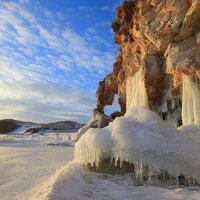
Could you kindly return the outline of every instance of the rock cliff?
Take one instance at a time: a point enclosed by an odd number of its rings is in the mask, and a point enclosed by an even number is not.
[[[126,1],[116,10],[116,19],[112,26],[115,36],[115,42],[119,47],[119,53],[113,66],[113,71],[104,80],[99,83],[99,87],[96,94],[97,100],[97,110],[103,113],[105,105],[112,105],[115,94],[119,94],[119,102],[122,114],[126,113],[127,95],[127,81],[129,77],[134,76],[140,69],[142,73],[141,78],[144,82],[147,98],[149,108],[159,113],[165,119],[175,124],[175,126],[182,124],[181,111],[184,112],[182,108],[183,97],[183,76],[187,76],[196,85],[196,89],[199,90],[200,84],[200,0],[137,0],[135,1]],[[192,117],[195,118],[195,106],[193,106],[194,113]],[[194,98],[194,105],[198,101]],[[195,96],[195,93],[190,94]]]

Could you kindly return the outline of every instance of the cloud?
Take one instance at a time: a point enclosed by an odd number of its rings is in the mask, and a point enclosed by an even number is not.
[[[57,104],[53,103],[45,104],[42,102],[37,102],[33,100],[31,101],[21,100],[23,99],[17,100],[11,100],[7,99],[6,101],[1,99],[0,102],[0,109],[2,110],[1,115],[4,118],[10,118],[11,115],[13,119],[14,118],[19,119],[26,121],[30,121],[42,123],[59,121],[64,120],[71,120],[78,121],[84,123],[91,117],[91,109],[86,107],[77,107],[81,110],[77,112],[77,108],[71,107],[73,108],[68,107],[66,104]]]
[[[24,8],[18,4],[13,2],[11,3],[4,3],[0,11],[0,22],[4,23],[5,31],[0,32],[2,38],[8,38],[3,41],[8,41],[26,51],[27,55],[28,54],[32,53],[33,49],[32,47],[43,48],[44,51],[48,51],[51,50],[51,52],[69,56],[74,60],[69,67],[73,68],[75,67],[82,67],[88,70],[94,70],[98,72],[98,69],[101,68],[99,71],[100,75],[103,67],[110,70],[115,56],[113,52],[103,52],[93,45],[94,43],[98,42],[102,45],[106,46],[108,42],[104,39],[97,36],[96,35],[96,39],[93,35],[95,29],[90,28],[89,31],[93,30],[93,33],[90,32],[90,35],[86,34],[84,36],[80,36],[73,31],[68,28],[70,27],[62,27],[62,29],[58,29],[59,25],[56,21],[51,21],[51,28],[47,29],[44,25],[40,23],[40,19],[38,19]],[[107,62],[109,66],[105,66],[102,61],[109,59],[113,59]],[[87,41],[89,37],[93,37],[96,42],[91,43],[91,40]],[[51,12],[45,9],[44,12],[44,18],[48,12],[49,16]],[[106,56],[109,53],[113,58]],[[90,60],[95,61],[93,64]],[[63,68],[63,66],[60,67]]]
[[[89,97],[94,96],[94,92],[90,91],[86,92],[78,88],[69,86],[65,84],[54,84],[46,81],[34,83],[31,81],[27,81],[25,86],[23,81],[19,81],[14,84],[11,82],[0,82],[1,87],[0,90],[1,99],[0,97],[1,118],[9,118],[6,116],[16,116],[18,115],[22,117],[22,113],[24,117],[20,119],[39,122],[46,122],[50,120],[50,118],[54,121],[57,119],[63,120],[68,118],[73,115],[73,119],[78,121],[85,122],[90,114],[95,103],[94,99]],[[25,117],[25,113],[31,113],[31,115]]]
[[[112,11],[112,7],[106,6],[99,8],[103,11]]]
[[[101,37],[95,27],[87,27],[85,31],[81,35],[72,29],[68,21],[67,24],[63,13],[59,11],[55,13],[39,6],[35,6],[37,2],[26,0],[20,0],[16,1],[2,1],[0,7],[0,43],[1,47],[0,52],[0,107],[1,111],[0,118],[14,118],[31,120],[44,122],[58,120],[62,120],[70,118],[76,120],[85,121],[89,118],[89,114],[95,105],[95,88],[101,78],[111,71],[112,65],[116,53],[109,40]],[[71,12],[77,11],[72,9]],[[105,7],[103,10],[109,9]],[[83,7],[80,9],[87,9]]]
[[[87,28],[87,32],[90,33],[96,33],[96,29],[92,27],[88,27],[90,28]]]

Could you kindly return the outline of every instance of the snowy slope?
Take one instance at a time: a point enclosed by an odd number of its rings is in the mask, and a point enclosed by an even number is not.
[[[56,173],[46,185],[41,192],[35,195],[34,200],[42,199],[49,200],[89,200],[93,199],[98,200],[158,200],[181,200],[185,199],[198,200],[200,199],[200,188],[165,188],[145,186],[134,186],[131,181],[131,177],[118,177],[118,178],[106,175],[100,174],[94,174],[86,171],[75,162],[71,162]]]
[[[38,124],[30,122],[26,122],[10,119],[3,119],[5,120],[0,120],[0,134],[5,134],[17,131],[18,129],[18,132],[21,132],[26,130],[27,128],[34,127]]]

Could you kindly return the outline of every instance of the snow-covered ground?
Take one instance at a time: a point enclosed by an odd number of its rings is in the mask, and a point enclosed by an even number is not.
[[[91,199],[100,200],[149,200],[196,200],[200,199],[200,188],[181,188],[169,189],[156,187],[142,186],[133,186],[128,176],[123,179],[111,177],[113,176],[94,174],[86,171],[81,167],[75,163],[68,162],[73,158],[73,147],[19,147],[1,146],[0,149],[1,156],[0,157],[0,200],[38,200],[42,199],[59,200],[87,200]]]
[[[37,134],[39,133],[31,134],[22,134],[24,133],[9,134],[3,135],[5,134],[0,134],[0,145],[12,145],[16,146],[17,145],[21,146],[39,145],[44,145],[48,146],[55,145],[62,145],[69,146],[74,145],[69,141],[71,133],[50,133],[46,132],[48,133]]]
[[[25,134],[19,134],[0,135],[0,200],[57,200],[88,200],[92,199],[99,200],[171,200],[200,200],[200,187],[184,187],[172,186],[167,188],[155,186],[136,186],[132,175],[116,176],[92,173],[88,171],[80,165],[80,161],[79,157],[74,158],[74,143],[69,140],[71,133]],[[148,119],[148,123],[143,128],[139,126],[139,122],[135,133],[133,128],[131,129],[139,141],[141,138],[141,145],[146,141],[145,146],[151,145],[150,141],[144,140],[140,137],[148,136],[144,133],[150,128],[152,128],[149,137],[161,142],[164,135],[154,134],[155,126],[157,131],[158,129],[156,120],[160,121],[155,117],[154,121]],[[104,140],[106,134],[113,140],[113,136],[109,136],[110,132],[106,133],[106,129],[102,129],[105,133],[97,129],[95,130],[100,132],[97,138],[93,132],[95,137],[88,138],[87,143],[93,141],[94,149],[102,148],[105,150],[110,148]],[[130,119],[127,122],[122,120],[121,123],[134,124]],[[190,127],[183,127],[182,132],[186,129],[190,132]],[[87,151],[88,146],[80,146]],[[86,151],[83,150],[81,156],[83,156],[84,151],[87,160]],[[83,144],[80,139],[76,146],[79,146],[80,142]],[[140,135],[143,129],[144,135]],[[171,135],[178,133],[171,132]],[[127,136],[131,137],[127,131]],[[97,157],[98,152],[94,153]],[[144,117],[142,122],[145,122]],[[112,126],[114,131],[114,124]],[[126,140],[120,140],[123,142]],[[84,138],[82,135],[83,140],[87,135]],[[78,152],[76,148],[76,153]]]
[[[51,179],[46,187],[39,195],[36,195],[34,199],[64,200],[89,200],[93,199],[98,200],[190,200],[200,200],[200,188],[165,188],[149,186],[134,186],[131,177],[115,177],[107,175],[100,174],[96,174],[86,171],[81,167],[74,162],[70,162],[69,164],[55,174]]]

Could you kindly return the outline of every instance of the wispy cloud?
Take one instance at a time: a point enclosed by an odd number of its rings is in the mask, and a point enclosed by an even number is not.
[[[95,27],[88,27],[82,34],[78,33],[70,27],[70,23],[66,22],[66,18],[62,12],[53,13],[37,4],[37,2],[27,0],[7,1],[3,0],[0,5],[0,43],[1,47],[0,52],[0,107],[1,111],[0,118],[13,117],[31,120],[53,121],[56,119],[65,119],[69,117],[79,120],[84,120],[89,117],[87,113],[94,107],[95,100],[94,89],[101,77],[110,72],[115,56],[115,50],[108,39],[100,37]],[[87,89],[87,84],[94,84],[96,85]],[[110,7],[105,7],[101,10],[106,10]]]

